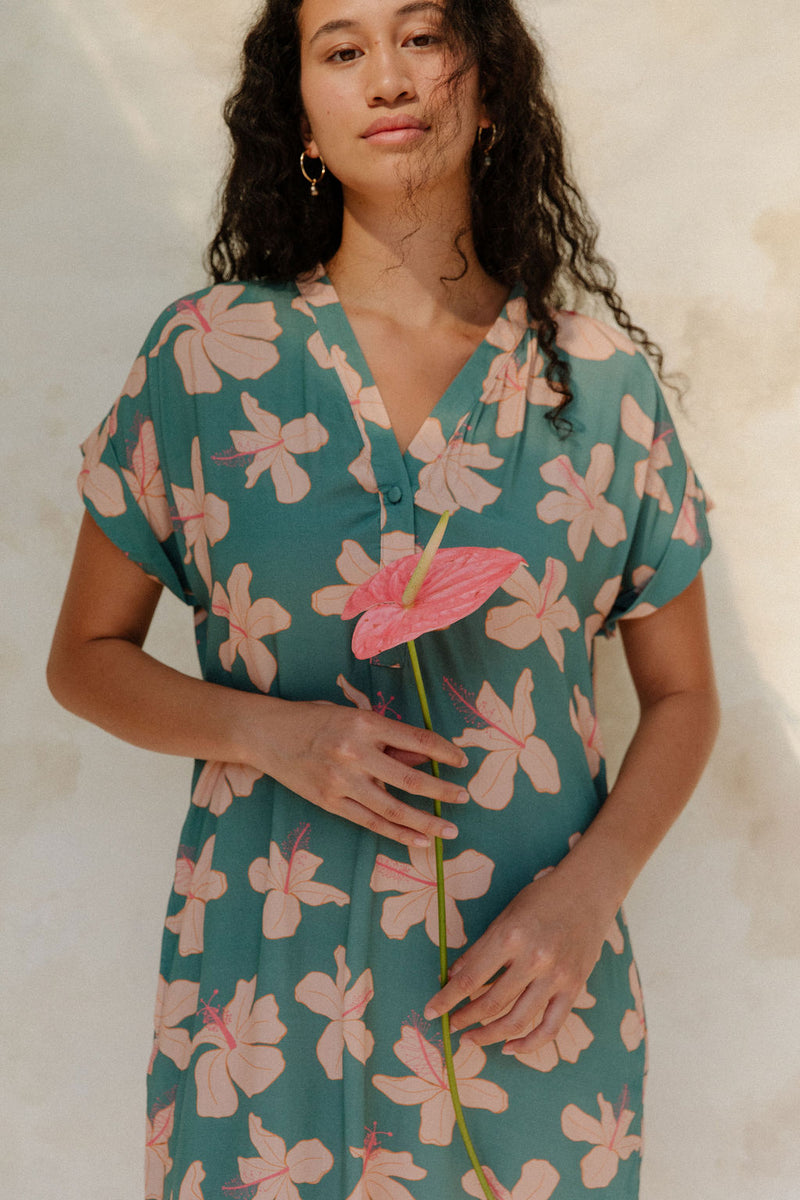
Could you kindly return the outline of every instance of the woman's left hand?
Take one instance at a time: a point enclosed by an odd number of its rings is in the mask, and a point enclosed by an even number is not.
[[[433,1019],[466,1000],[470,1001],[451,1015],[451,1030],[461,1030],[478,1023],[461,1037],[477,1045],[505,1042],[503,1053],[530,1053],[555,1038],[598,959],[617,909],[616,901],[599,901],[595,895],[590,899],[575,887],[575,876],[557,869],[545,872],[524,888],[492,923],[483,935],[451,965],[449,981],[425,1008],[425,1019]]]

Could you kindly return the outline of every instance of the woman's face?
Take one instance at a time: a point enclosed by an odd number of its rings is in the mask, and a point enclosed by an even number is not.
[[[466,167],[478,127],[491,124],[481,103],[478,70],[474,66],[452,86],[446,82],[459,61],[458,52],[442,30],[443,5],[422,0],[303,0],[299,15],[301,46],[301,90],[306,120],[304,139],[309,156],[320,156],[345,189],[368,195],[418,183],[447,183],[455,174],[466,180]]]

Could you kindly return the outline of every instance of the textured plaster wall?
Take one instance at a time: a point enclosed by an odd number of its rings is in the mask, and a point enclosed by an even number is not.
[[[800,776],[798,604],[798,292],[800,233],[796,123],[800,98],[796,0],[542,0],[528,6],[546,37],[581,179],[597,211],[630,308],[666,347],[669,364],[690,374],[694,386],[678,423],[715,503],[716,548],[706,572],[725,719],[718,750],[693,803],[641,879],[629,901],[652,1029],[644,1200],[796,1200],[800,1168],[800,1048],[796,1016],[800,977],[797,873]],[[114,399],[153,316],[170,300],[205,281],[197,264],[224,150],[218,112],[250,5],[246,0],[47,0],[35,5],[12,0],[0,19],[3,268],[0,473],[2,733],[2,996],[2,1200],[114,1200],[139,1196],[143,1095],[160,929],[188,787],[189,766],[122,746],[59,710],[45,692],[43,666],[81,512],[74,488],[78,443]],[[604,655],[606,739],[616,759],[636,711],[616,645]],[[164,599],[150,647],[184,669],[193,669],[192,638],[179,605]]]

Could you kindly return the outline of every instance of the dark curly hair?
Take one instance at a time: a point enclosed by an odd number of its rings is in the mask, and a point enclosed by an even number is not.
[[[485,105],[499,131],[489,168],[477,143],[472,159],[472,233],[477,257],[487,274],[509,286],[522,284],[531,321],[536,325],[547,380],[559,398],[549,415],[558,432],[567,433],[571,426],[564,412],[572,397],[568,362],[557,353],[555,310],[599,297],[618,323],[653,360],[663,381],[663,354],[641,327],[634,325],[618,293],[614,268],[596,250],[598,229],[574,181],[566,157],[563,132],[551,96],[542,52],[510,0],[443,0],[446,31],[464,51],[453,80],[477,63]],[[223,108],[234,147],[220,202],[220,226],[206,253],[206,266],[215,282],[256,279],[282,283],[307,274],[333,257],[340,244],[343,211],[342,188],[330,174],[314,199],[299,169],[302,115],[298,18],[302,0],[268,0],[244,42],[240,83]]]

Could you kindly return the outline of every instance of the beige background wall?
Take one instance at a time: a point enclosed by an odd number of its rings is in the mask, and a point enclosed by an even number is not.
[[[716,550],[706,570],[725,719],[717,753],[695,800],[635,889],[629,904],[653,1029],[644,1200],[796,1200],[800,1175],[799,880],[800,709],[798,623],[798,296],[800,225],[796,134],[799,72],[797,0],[541,0],[532,4],[548,45],[581,176],[603,223],[605,250],[618,265],[626,301],[694,382],[680,425],[715,503]],[[0,1194],[6,1200],[126,1200],[140,1196],[142,1109],[161,922],[188,789],[189,767],[120,745],[57,709],[43,687],[44,660],[80,514],[74,485],[78,442],[114,399],[151,320],[167,302],[204,282],[198,263],[224,147],[218,114],[250,0],[11,0],[0,29],[3,148],[2,467],[0,471],[2,759],[0,1062],[3,1074]],[[617,753],[635,710],[614,645],[605,656],[607,737]],[[165,598],[152,637],[152,650],[189,669],[194,649],[178,605]]]

